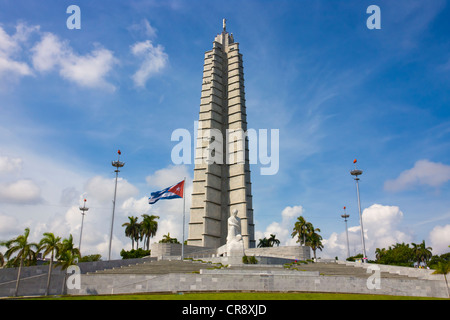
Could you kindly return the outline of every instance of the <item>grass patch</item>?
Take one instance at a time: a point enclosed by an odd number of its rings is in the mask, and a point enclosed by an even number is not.
[[[219,292],[217,293],[207,293],[151,294],[114,295],[69,296],[53,296],[47,297],[25,298],[33,300],[43,299],[48,300],[449,300],[447,299],[421,297],[414,297],[379,295],[346,294],[324,293],[272,293],[250,292]]]

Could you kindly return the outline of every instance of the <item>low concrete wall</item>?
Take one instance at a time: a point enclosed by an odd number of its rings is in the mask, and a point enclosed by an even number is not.
[[[155,257],[159,259],[163,259],[166,257],[181,256],[182,246],[181,244],[163,243],[155,243],[151,245],[151,257]],[[196,246],[188,245],[184,245],[184,253],[186,257],[188,257],[193,254],[197,253],[202,255],[202,256],[206,255],[210,256],[215,253],[215,249]]]
[[[310,247],[306,246],[282,246],[278,247],[271,247],[257,248],[245,249],[245,254],[248,256],[259,256],[281,258],[288,259],[301,260],[305,260],[310,259]]]
[[[21,277],[19,285],[18,295],[44,295],[47,284],[49,265],[41,265],[39,266],[23,267],[21,273]],[[85,274],[93,271],[116,268],[133,264],[142,263],[151,259],[147,258],[140,258],[138,259],[115,260],[109,261],[83,262],[78,264],[81,274]],[[18,272],[18,268],[4,268],[0,270],[0,297],[10,296],[14,295]],[[55,267],[52,271],[49,294],[61,294],[63,289],[63,285],[65,282],[66,271],[61,269],[60,267]]]
[[[245,255],[250,256],[269,257],[293,260],[305,260],[310,259],[310,247],[304,246],[281,246],[279,247],[251,248],[245,250]],[[151,245],[151,257],[156,257],[159,259],[163,259],[167,257],[181,256],[181,244],[159,243],[155,243]],[[184,253],[185,257],[196,258],[205,258],[217,256],[217,249],[213,248],[208,248],[196,246],[184,245]]]
[[[349,266],[359,267],[367,269],[370,266],[378,266],[381,272],[386,272],[394,274],[404,275],[409,277],[420,278],[418,279],[440,280],[443,276],[441,275],[433,274],[434,270],[428,269],[421,269],[417,268],[388,265],[368,263],[364,263],[344,261],[337,261],[337,263],[342,264]]]
[[[408,280],[392,278],[382,278],[379,289],[369,289],[366,278],[346,276],[324,276],[312,273],[304,274],[294,271],[275,271],[269,272],[264,270],[255,272],[232,270],[212,270],[198,274],[178,274],[174,273],[163,275],[110,275],[102,274],[81,276],[81,290],[70,290],[69,293],[74,295],[97,294],[120,294],[154,292],[181,292],[204,291],[250,291],[273,292],[322,292],[368,294],[379,294],[405,296],[447,297],[444,281],[435,281],[415,279]]]

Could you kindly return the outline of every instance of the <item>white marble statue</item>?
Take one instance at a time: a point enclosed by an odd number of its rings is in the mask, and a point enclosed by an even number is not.
[[[244,255],[244,247],[241,232],[241,218],[237,217],[238,211],[236,208],[232,213],[228,219],[228,223],[227,246],[227,256],[234,255]]]

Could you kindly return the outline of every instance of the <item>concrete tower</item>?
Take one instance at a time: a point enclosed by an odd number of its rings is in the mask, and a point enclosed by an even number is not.
[[[241,232],[245,248],[255,248],[253,215],[248,144],[248,140],[245,134],[247,128],[242,54],[239,53],[239,44],[234,41],[233,34],[229,34],[226,29],[226,20],[224,19],[222,32],[215,37],[212,50],[205,52],[203,77],[195,162],[192,201],[190,215],[188,245],[216,248],[226,244],[227,230],[227,220],[234,209],[238,209],[238,216],[241,220]]]

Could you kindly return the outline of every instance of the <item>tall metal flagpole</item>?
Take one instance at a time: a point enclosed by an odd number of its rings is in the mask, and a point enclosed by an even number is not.
[[[81,253],[81,244],[83,228],[84,220],[84,216],[89,209],[89,208],[86,207],[86,199],[84,199],[84,205],[83,207],[79,207],[79,209],[81,212],[82,216],[82,220],[80,236],[79,244],[79,248],[78,248]]]
[[[115,173],[116,171],[115,186],[114,193],[113,208],[112,213],[111,228],[110,232],[109,249],[108,260],[111,260],[111,252],[112,242],[113,230],[114,220],[115,208],[116,200],[117,186],[117,182],[118,178],[119,168],[123,167],[125,163],[119,161],[120,159],[121,152],[122,151],[118,150],[118,160],[112,162],[112,166],[116,167]]]
[[[347,258],[350,257],[349,241],[348,234],[347,219],[349,216],[350,215],[346,214],[346,207],[342,208],[344,209],[344,214],[340,216],[343,218],[344,218],[345,222],[346,232],[347,248]]]
[[[365,263],[367,262],[367,258],[366,254],[365,245],[364,232],[362,216],[361,209],[360,198],[359,187],[359,183],[358,183],[360,179],[357,176],[362,175],[363,171],[356,168],[356,165],[357,161],[355,158],[354,162],[355,166],[355,169],[350,172],[351,175],[355,176],[354,180],[356,181],[357,193],[358,205],[360,221],[361,233],[361,237],[363,253],[363,262]]]
[[[186,177],[184,178],[183,189],[183,221],[182,242],[182,246],[181,261],[184,261],[184,250],[185,232],[185,186],[185,181]]]

